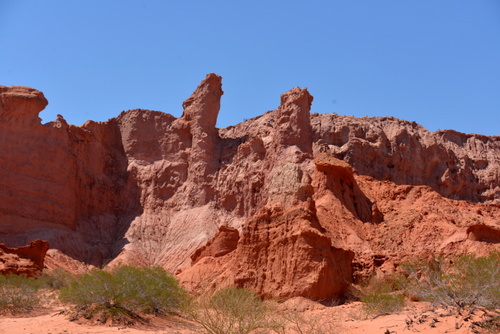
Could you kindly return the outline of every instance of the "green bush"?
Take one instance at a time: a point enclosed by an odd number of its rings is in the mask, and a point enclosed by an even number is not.
[[[480,306],[490,310],[500,307],[500,252],[495,252],[486,257],[477,257],[473,255],[466,255],[446,260],[441,257],[435,257],[428,261],[411,261],[401,264],[407,277],[406,289],[409,294],[419,299],[446,306],[453,306],[459,309],[471,306]]]
[[[257,294],[248,290],[229,287],[221,290],[210,296],[206,296],[191,304],[191,306],[187,311],[195,321],[203,327],[204,333],[213,334],[246,334],[261,329],[267,328],[270,324],[267,319],[268,307],[260,298]]]
[[[72,281],[67,287],[63,287],[60,292],[60,301],[74,305],[74,317],[82,316],[89,319],[94,318],[104,323],[109,319],[124,322],[132,322],[136,320],[143,320],[142,314],[165,314],[173,312],[179,309],[186,295],[175,279],[160,267],[138,268],[127,266],[121,266],[109,272],[104,270],[96,269]]]
[[[354,291],[354,295],[362,302],[363,302],[366,313],[378,315],[383,314],[388,314],[401,311],[405,304],[405,299],[401,290],[402,286],[401,277],[397,276],[392,276],[382,279],[374,277],[366,283],[359,286],[357,290]]]
[[[362,297],[361,300],[365,305],[365,310],[370,314],[389,314],[401,311],[405,304],[404,295],[397,293],[372,293],[374,294],[369,294]]]
[[[19,313],[28,312],[40,305],[41,298],[40,297],[39,290],[42,285],[40,282],[33,278],[28,277],[25,275],[19,275],[9,274],[8,276],[0,275],[0,313],[9,313],[14,314]]]
[[[63,269],[59,268],[52,270],[48,271],[44,271],[38,278],[43,285],[45,287],[51,290],[58,290],[64,287],[67,287],[71,281],[75,279],[74,275]]]

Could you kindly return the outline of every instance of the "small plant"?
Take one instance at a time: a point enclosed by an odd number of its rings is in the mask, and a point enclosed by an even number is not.
[[[0,313],[10,313],[12,314],[29,312],[40,305],[40,300],[39,290],[41,287],[41,283],[34,278],[28,277],[25,275],[19,275],[9,274],[8,276],[0,275]]]
[[[358,290],[354,290],[354,295],[359,298],[360,301],[364,303],[364,307],[367,314],[373,314],[377,315],[384,314],[388,314],[401,311],[405,304],[405,300],[404,296],[400,290],[401,286],[401,278],[396,276],[392,276],[384,279],[372,278],[366,283],[361,285]]]
[[[407,283],[406,288],[409,294],[419,299],[432,302],[444,306],[452,306],[461,309],[473,306],[479,306],[488,309],[495,309],[500,307],[500,252],[495,252],[486,257],[477,257],[473,255],[467,255],[452,259],[447,261],[441,257],[434,257],[429,261],[414,261],[401,264],[407,276]]]
[[[276,334],[332,334],[338,332],[339,328],[339,324],[332,321],[329,315],[321,314],[314,314],[305,316],[296,311],[287,311],[286,313],[275,320],[275,326],[271,328]]]
[[[397,293],[375,293],[369,294],[361,298],[361,300],[365,305],[367,313],[372,314],[389,314],[401,311],[405,304],[404,295]]]
[[[74,304],[73,317],[83,316],[88,319],[96,319],[104,323],[109,320],[128,323],[132,323],[136,320],[145,321],[141,314],[165,314],[173,312],[179,309],[186,295],[175,279],[160,267],[146,268],[137,268],[129,266],[121,266],[109,272],[104,270],[96,269],[70,282],[69,286],[62,288],[60,292],[60,300],[65,303]]]
[[[479,327],[482,331],[480,332],[487,333],[499,333],[500,331],[500,315],[496,314],[489,314],[485,317],[483,316],[484,319],[480,321],[476,321],[472,323],[471,328],[476,331],[473,332],[475,333],[479,332],[478,329]]]
[[[38,278],[45,287],[52,290],[58,290],[64,287],[67,287],[72,280],[74,280],[74,275],[63,269],[59,268],[52,270],[48,271],[44,271],[42,275]]]
[[[187,311],[195,321],[203,327],[204,333],[213,334],[246,334],[256,330],[267,328],[269,324],[266,318],[269,309],[267,305],[262,301],[258,295],[253,292],[248,290],[229,287],[221,290],[210,296],[201,297],[198,301],[192,303],[192,305]]]

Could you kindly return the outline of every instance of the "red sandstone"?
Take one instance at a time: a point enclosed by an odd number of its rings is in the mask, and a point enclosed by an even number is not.
[[[343,294],[350,281],[374,274],[383,274],[395,270],[398,262],[409,257],[442,254],[472,253],[483,254],[499,249],[500,211],[500,137],[460,133],[450,130],[431,133],[417,124],[389,117],[361,117],[309,114],[313,99],[306,89],[295,88],[283,94],[278,109],[226,129],[215,128],[222,93],[221,77],[210,73],[183,105],[185,113],[179,118],[157,111],[136,109],[124,112],[106,122],[89,121],[80,127],[70,125],[60,116],[53,122],[41,124],[38,114],[48,103],[42,93],[31,88],[0,86],[0,241],[13,248],[39,237],[51,243],[44,265],[52,268],[59,266],[75,271],[90,265],[127,263],[141,265],[160,265],[173,272],[191,289],[213,289],[229,284],[253,289],[265,296],[283,297],[302,296],[314,299],[334,298]]]

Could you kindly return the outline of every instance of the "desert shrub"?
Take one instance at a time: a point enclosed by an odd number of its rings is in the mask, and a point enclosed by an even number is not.
[[[38,277],[38,278],[43,285],[45,287],[52,290],[58,290],[69,285],[70,282],[75,279],[74,275],[63,269],[58,268],[53,270],[48,271],[44,271],[42,275]]]
[[[96,269],[72,281],[67,287],[63,287],[60,292],[60,301],[74,305],[73,313],[75,317],[82,316],[89,319],[94,318],[104,323],[109,319],[123,322],[132,322],[136,320],[144,320],[141,314],[166,314],[178,310],[186,295],[175,279],[160,267],[149,267],[138,268],[127,266],[122,266],[110,271]]]
[[[407,276],[406,288],[409,294],[419,299],[445,306],[452,306],[459,309],[472,306],[480,306],[489,309],[494,309],[500,307],[500,253],[496,252],[484,257],[477,257],[473,255],[465,255],[445,261],[442,257],[434,257],[429,261],[409,261],[401,265]]]
[[[19,313],[28,312],[40,305],[41,298],[38,290],[42,287],[41,283],[34,278],[28,277],[25,275],[17,275],[9,274],[8,276],[0,275],[0,313],[9,313],[14,314]]]
[[[478,321],[474,321],[471,326],[472,330],[473,328],[473,333],[500,333],[500,315],[498,314],[485,314],[482,319]]]
[[[258,330],[262,330],[270,326],[266,316],[267,316],[269,309],[265,302],[262,301],[258,295],[253,292],[248,290],[229,287],[221,290],[210,296],[203,296],[199,300],[192,302],[190,307],[186,310],[192,319],[203,327],[204,333],[213,334],[246,334]]]
[[[388,314],[401,311],[405,304],[404,296],[399,293],[371,293],[373,294],[368,294],[362,297],[361,300],[365,305],[365,310],[370,314]]]
[[[285,314],[273,314],[272,317],[270,329],[277,334],[331,334],[339,332],[339,324],[332,321],[330,315],[324,314],[310,314],[306,316],[300,312],[287,310]]]
[[[375,314],[375,315],[392,313],[400,311],[405,306],[405,298],[401,289],[403,287],[402,278],[398,276],[390,276],[382,279],[375,277],[362,284],[355,290],[353,290],[354,294],[360,301],[364,303],[364,308],[367,314]]]

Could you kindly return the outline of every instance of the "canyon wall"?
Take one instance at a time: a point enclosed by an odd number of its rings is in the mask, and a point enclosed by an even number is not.
[[[487,136],[476,134],[465,134],[450,130],[442,130],[432,133],[418,124],[389,117],[365,117],[357,118],[333,114],[327,115],[314,114],[311,120],[314,131],[315,152],[328,152],[352,165],[360,174],[369,175],[379,180],[389,180],[398,184],[427,185],[446,198],[476,202],[500,203],[500,158],[498,154],[500,147],[500,136]]]
[[[401,259],[435,253],[446,254],[472,252],[480,254],[499,248],[500,210],[500,137],[464,134],[450,130],[431,133],[417,124],[389,117],[355,117],[310,113],[313,98],[306,89],[294,88],[282,95],[279,108],[224,130],[215,127],[223,93],[221,77],[210,73],[183,104],[184,112],[179,119],[163,112],[137,109],[124,112],[106,122],[89,121],[80,127],[69,125],[61,115],[53,122],[41,124],[38,114],[48,103],[41,92],[27,87],[0,87],[0,241],[14,248],[37,238],[51,242],[45,264],[70,268],[119,264],[160,265],[176,274],[185,285],[194,290],[220,287],[228,284],[252,289],[264,296],[285,298],[299,295],[318,300],[341,296],[351,281],[376,273],[390,272]]]

